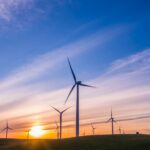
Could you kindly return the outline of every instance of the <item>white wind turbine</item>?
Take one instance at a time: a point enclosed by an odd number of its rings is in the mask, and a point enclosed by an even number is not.
[[[75,87],[76,87],[76,91],[77,89],[76,94],[76,137],[79,137],[80,133],[79,120],[79,88],[80,86],[89,87],[95,88],[95,87],[88,85],[84,84],[80,81],[78,81],[72,68],[69,58],[68,57],[68,61],[71,72],[74,80],[74,84],[71,89],[69,93],[65,102],[66,103],[68,99]]]

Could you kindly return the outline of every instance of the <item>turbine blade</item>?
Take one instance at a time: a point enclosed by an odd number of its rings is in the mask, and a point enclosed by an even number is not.
[[[106,123],[110,122],[111,120],[111,118],[107,120]]]
[[[63,113],[72,107],[73,106],[69,107],[62,111],[62,113]]]
[[[65,103],[66,103],[68,99],[76,85],[77,84],[74,84],[69,93],[66,99]]]
[[[55,120],[56,128],[58,128],[58,124]]]
[[[94,127],[92,123],[91,122],[91,126],[94,130]]]
[[[60,111],[56,108],[52,106],[51,106],[54,110],[60,113]]]
[[[0,133],[6,130],[6,128],[5,128],[3,129],[2,129]]]
[[[128,118],[124,119],[119,119],[115,121],[117,122],[127,121],[138,120],[143,119],[150,118],[150,116],[139,116],[141,117]]]
[[[96,88],[96,87],[89,85],[87,85],[82,83],[79,85],[87,87]]]
[[[76,77],[72,67],[70,61],[68,57],[68,61],[70,68],[71,72],[75,82],[76,84]]]
[[[8,127],[9,130],[14,130],[12,128]]]
[[[112,107],[111,110],[111,119],[113,116]]]

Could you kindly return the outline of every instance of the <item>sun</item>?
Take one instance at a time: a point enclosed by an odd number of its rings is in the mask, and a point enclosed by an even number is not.
[[[40,137],[46,133],[45,129],[44,131],[43,128],[43,127],[39,125],[37,126],[33,126],[30,131],[29,134],[32,136],[36,137]]]

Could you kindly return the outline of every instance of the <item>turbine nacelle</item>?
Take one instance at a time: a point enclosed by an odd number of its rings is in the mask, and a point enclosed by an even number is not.
[[[81,85],[82,83],[82,81],[77,81],[76,84]]]

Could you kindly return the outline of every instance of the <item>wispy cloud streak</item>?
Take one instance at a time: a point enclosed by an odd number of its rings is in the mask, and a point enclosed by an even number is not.
[[[81,99],[81,108],[85,111],[81,113],[81,117],[83,121],[88,115],[88,118],[92,118],[93,121],[96,121],[97,118],[107,106],[108,109],[112,106],[120,112],[119,114],[125,115],[133,115],[138,112],[139,113],[143,113],[148,112],[149,109],[145,106],[150,101],[147,101],[147,98],[150,98],[150,94],[149,92],[150,86],[150,82],[149,78],[150,71],[148,67],[150,62],[149,59],[150,50],[148,49],[135,55],[130,56],[119,61],[123,63],[118,63],[118,65],[123,67],[117,67],[118,60],[113,63],[112,67],[109,68],[104,75],[92,81],[90,81],[98,87],[98,88],[91,91],[91,89],[82,89]],[[65,93],[67,93],[67,88],[59,90],[49,92],[47,91],[33,94],[28,98],[29,104],[25,101],[24,105],[28,107],[36,103],[41,107],[35,106],[37,111],[47,110],[47,106],[51,103],[55,103],[56,105],[64,102],[61,97],[65,97]],[[124,110],[128,105],[128,112],[125,113]],[[138,111],[138,102],[140,104],[140,108]],[[115,63],[115,68],[118,68],[117,71],[113,68]],[[91,113],[87,113],[91,111],[90,110],[95,109]],[[34,113],[33,109],[36,110],[32,106],[32,112]],[[137,104],[134,107],[133,102]],[[11,108],[9,104],[7,109]],[[136,61],[130,61],[135,60],[134,56],[136,57]],[[115,70],[111,74],[110,71]],[[101,110],[97,109],[101,106]],[[143,62],[142,65],[138,62]],[[16,107],[19,105],[16,102]],[[108,112],[104,115],[108,115],[109,111]],[[126,68],[133,68],[127,70]],[[92,104],[90,103],[92,98]],[[133,113],[132,110],[136,110]],[[44,99],[44,104],[42,103]],[[22,108],[24,106],[19,106]],[[146,99],[146,103],[145,105],[145,101]],[[5,108],[7,108],[7,104],[6,106]],[[148,69],[141,69],[146,68]],[[43,109],[37,109],[42,108]],[[127,65],[122,65],[125,64]],[[86,100],[86,105],[85,103]],[[86,111],[86,115],[85,114]]]
[[[125,27],[121,26],[115,26],[117,27],[113,27],[107,28],[103,30],[88,36],[89,37],[84,37],[77,41],[70,43],[69,44],[53,50],[51,50],[52,52],[47,53],[39,56],[39,57],[34,59],[33,61],[28,64],[23,66],[20,68],[16,70],[12,74],[2,81],[0,81],[0,89],[5,88],[12,86],[13,86],[19,83],[23,83],[27,81],[31,80],[37,77],[38,77],[57,65],[62,62],[65,61],[67,56],[71,57],[74,56],[78,55],[86,51],[91,50],[94,48],[95,48],[104,44],[124,31],[125,29],[126,31]]]
[[[14,17],[13,15],[17,13],[19,11],[21,11],[21,9],[28,9],[32,7],[34,0],[0,0],[0,18],[6,20],[4,21],[9,21],[7,22],[12,21],[10,20]]]
[[[148,50],[145,50],[142,52],[131,56],[127,58],[118,60],[113,63],[110,70],[108,71],[111,72],[123,69],[127,72],[128,69],[131,72],[133,69],[134,71],[137,66],[140,68],[136,71],[141,71],[145,69],[145,70],[149,71],[150,65],[149,67],[150,57],[150,49],[146,49]]]

